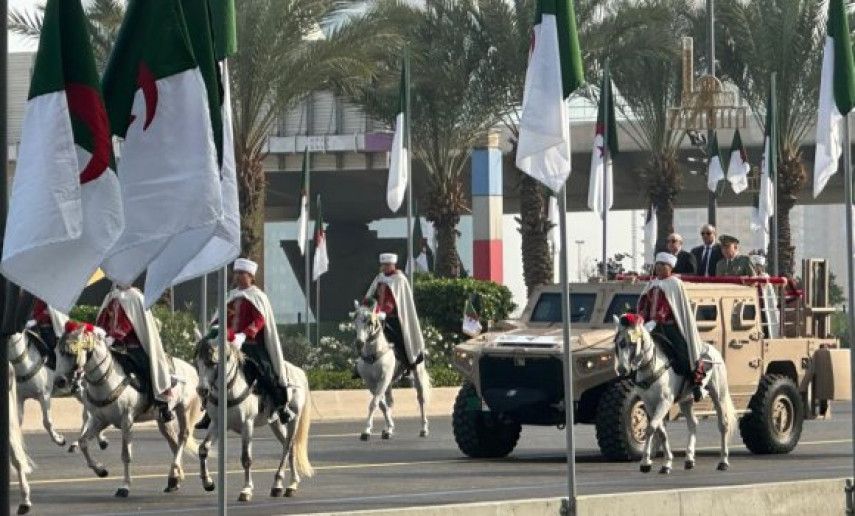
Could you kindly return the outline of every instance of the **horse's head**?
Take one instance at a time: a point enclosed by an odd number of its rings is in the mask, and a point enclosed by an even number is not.
[[[626,313],[620,317],[614,316],[614,322],[616,326],[615,343],[615,371],[620,376],[626,376],[635,371],[639,368],[645,356],[645,351],[652,342],[650,332],[655,325],[654,321],[645,323],[641,316],[631,313]]]
[[[65,331],[58,344],[56,350],[57,361],[54,381],[57,388],[64,389],[71,383],[75,382],[83,372],[84,366],[99,350],[105,350],[106,334],[102,329],[88,323],[83,324],[73,321],[67,321]]]
[[[212,330],[209,334],[199,339],[196,344],[194,352],[194,362],[199,375],[199,383],[197,387],[197,391],[201,396],[206,396],[210,390],[212,385],[216,385],[219,361],[219,341],[217,337],[218,330]],[[227,363],[236,357],[240,360],[239,353],[232,345],[227,343],[226,346]],[[229,341],[233,340],[234,337],[229,330]]]
[[[363,346],[367,343],[375,339],[378,334],[382,332],[383,323],[385,316],[376,312],[377,302],[373,301],[370,306],[362,305],[358,302],[354,301],[355,310],[352,314],[357,341]]]

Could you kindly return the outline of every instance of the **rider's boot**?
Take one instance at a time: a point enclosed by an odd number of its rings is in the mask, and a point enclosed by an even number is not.
[[[202,419],[198,422],[196,424],[193,428],[200,430],[205,430],[209,428],[211,421],[211,420],[207,412],[205,412]]]
[[[176,417],[169,405],[169,399],[171,396],[171,389],[169,389],[155,399],[155,406],[158,408],[159,418],[162,422],[167,423],[171,422]]]
[[[288,397],[287,388],[279,386],[277,394],[277,404],[278,408],[276,412],[280,421],[283,425],[287,424],[293,420],[295,416],[294,412],[288,407]]]
[[[693,383],[694,381],[693,396],[696,403],[702,400],[704,396],[704,393],[702,387],[706,374],[705,365],[704,361],[698,361],[695,369],[693,373]]]

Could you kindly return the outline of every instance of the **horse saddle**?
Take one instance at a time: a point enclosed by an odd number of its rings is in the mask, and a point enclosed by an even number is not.
[[[129,385],[141,393],[150,393],[151,387],[149,365],[148,363],[140,363],[140,360],[133,355],[124,344],[114,344],[110,350],[113,357],[127,376],[129,380]],[[175,368],[174,357],[167,355],[167,362],[169,365],[169,373],[173,380],[172,382],[173,386],[178,383],[175,373]]]

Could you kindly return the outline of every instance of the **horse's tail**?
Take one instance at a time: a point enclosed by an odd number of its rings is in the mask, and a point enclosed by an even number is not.
[[[187,408],[186,419],[189,430],[189,434],[185,446],[185,451],[193,456],[197,456],[199,443],[195,438],[193,434],[193,430],[197,422],[201,419],[202,409],[202,401],[198,394],[194,392],[191,400]]]
[[[297,427],[295,432],[292,452],[295,460],[295,468],[298,474],[304,477],[310,477],[314,475],[314,470],[310,463],[308,455],[308,447],[309,433],[311,422],[311,393],[306,383],[306,393],[304,405],[299,412]]]
[[[31,474],[34,464],[26,451],[19,419],[16,408],[18,403],[17,398],[16,379],[13,371],[10,366],[10,387],[8,397],[8,401],[10,410],[9,419],[9,441],[11,458],[13,462],[20,471],[25,474]]]

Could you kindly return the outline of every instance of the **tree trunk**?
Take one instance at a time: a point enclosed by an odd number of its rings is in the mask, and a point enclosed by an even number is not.
[[[436,276],[455,278],[461,276],[462,267],[456,245],[459,234],[457,227],[460,221],[460,216],[466,208],[464,201],[464,191],[462,181],[459,176],[446,174],[442,171],[432,171],[434,178],[428,196],[426,219],[434,224],[436,233],[437,245],[435,260],[435,272]]]
[[[537,181],[526,174],[520,172],[521,177],[520,188],[520,217],[516,218],[521,236],[521,245],[524,281],[529,295],[536,286],[554,283],[553,271],[554,271],[553,257],[548,240],[548,234],[552,226],[549,216],[548,196],[543,186]]]
[[[263,163],[263,153],[246,150],[239,154],[237,173],[241,219],[241,255],[258,263],[259,267],[256,277],[256,283],[263,287],[264,257],[264,229],[266,186],[266,180]]]
[[[778,200],[776,213],[778,228],[778,256],[779,262],[778,273],[782,275],[793,276],[795,271],[795,248],[792,244],[792,235],[790,221],[790,213],[797,200],[797,195],[804,186],[807,180],[807,175],[798,153],[783,151],[783,159],[777,170],[777,180]]]
[[[437,251],[435,259],[435,274],[441,277],[457,278],[461,276],[462,267],[456,247],[458,232],[456,228],[457,223],[451,221],[450,217],[444,217],[439,220],[434,221],[437,243]]]
[[[642,170],[641,176],[645,183],[650,201],[656,206],[657,216],[657,240],[655,248],[658,252],[665,247],[665,241],[668,235],[674,232],[674,201],[677,195],[683,188],[682,177],[674,155],[658,154],[652,157]]]

